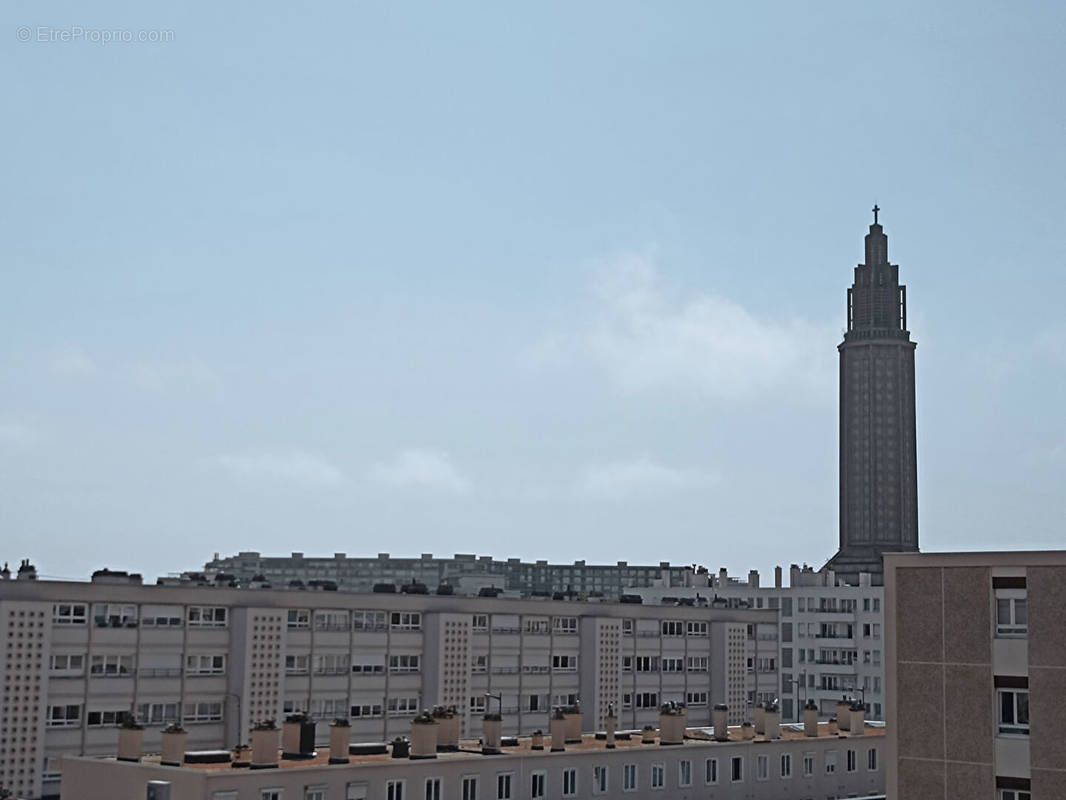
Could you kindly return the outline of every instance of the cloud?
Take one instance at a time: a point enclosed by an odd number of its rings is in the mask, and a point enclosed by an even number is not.
[[[149,363],[139,365],[133,369],[133,382],[141,388],[151,391],[164,391],[178,389],[202,389],[216,386],[219,382],[218,375],[204,363],[195,359],[181,361]]]
[[[412,448],[401,451],[391,460],[374,465],[369,476],[379,483],[399,488],[424,488],[458,494],[466,494],[470,489],[470,482],[455,467],[446,453],[432,450]]]
[[[50,361],[50,368],[53,373],[64,377],[86,377],[96,373],[97,367],[93,359],[78,347],[67,347],[55,352]]]
[[[579,494],[590,497],[620,499],[638,494],[660,494],[706,488],[716,483],[719,479],[715,473],[693,469],[683,469],[666,466],[645,457],[635,459],[587,466],[579,475],[576,488]]]
[[[0,446],[9,446],[14,447],[25,446],[33,443],[39,439],[39,434],[37,430],[30,426],[23,423],[11,421],[0,421]]]
[[[213,459],[214,463],[237,479],[292,484],[307,487],[331,488],[341,485],[345,479],[343,473],[333,465],[318,457],[309,454],[296,452],[284,454],[272,453],[263,453],[232,455],[221,455]]]
[[[532,348],[531,359],[542,365],[576,358],[599,368],[615,385],[632,392],[667,391],[693,391],[717,400],[736,401],[773,393],[824,395],[824,387],[834,385],[834,353],[824,342],[836,340],[838,332],[829,324],[819,324],[807,320],[762,318],[732,300],[708,292],[682,298],[674,297],[663,287],[654,264],[647,256],[629,254],[616,260],[607,267],[596,291],[596,303],[587,323],[569,332],[551,334]]]

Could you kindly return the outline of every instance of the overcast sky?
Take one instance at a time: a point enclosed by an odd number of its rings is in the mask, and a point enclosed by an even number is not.
[[[471,552],[531,559],[694,563],[737,571],[805,561],[819,566],[837,546],[837,350],[845,320],[845,296],[876,201],[907,291],[917,361],[920,539],[923,550],[1061,548],[1066,544],[1066,236],[1066,92],[1066,6],[1061,3],[621,3],[226,3],[6,3],[0,11],[5,114],[0,222],[0,561],[31,557],[45,575],[81,577],[104,565],[158,574],[200,566],[216,552],[402,554]],[[171,41],[101,43],[105,31]]]

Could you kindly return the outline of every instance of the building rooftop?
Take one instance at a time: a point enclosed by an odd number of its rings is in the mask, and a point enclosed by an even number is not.
[[[741,726],[730,726],[728,743],[714,740],[712,728],[688,728],[682,748],[713,747],[744,742]],[[517,744],[508,746],[505,739],[501,755],[520,755],[533,758],[549,758],[556,754],[550,752],[550,737],[545,733],[543,750],[533,750],[531,737],[517,737]],[[458,751],[438,752],[437,757],[440,761],[471,760],[499,757],[482,755],[480,740],[462,740]],[[279,768],[286,769],[328,766],[331,753],[327,747],[317,748],[313,758],[284,759],[279,756]],[[581,743],[566,744],[565,753],[607,752],[604,734],[583,734]],[[779,739],[768,739],[761,735],[747,741],[754,746],[775,741],[801,740],[814,738],[804,736],[803,724],[781,724]],[[654,744],[642,744],[640,730],[618,732],[615,750],[644,749],[659,746],[658,738]],[[393,758],[390,752],[349,756],[348,766],[353,766],[405,762],[406,758]],[[183,769],[203,771],[230,770],[233,765],[228,761],[212,763],[185,763]],[[830,732],[829,722],[818,725],[818,740],[857,738],[857,734]],[[884,722],[867,722],[864,727],[863,737],[883,737],[885,733]],[[160,756],[156,754],[143,756],[142,763],[148,765],[159,765]]]

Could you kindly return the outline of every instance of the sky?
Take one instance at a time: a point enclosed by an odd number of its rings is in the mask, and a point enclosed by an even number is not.
[[[920,541],[923,550],[1062,548],[1066,542],[1066,237],[1066,93],[1066,6],[1060,3],[648,2],[205,4],[18,2],[0,8],[0,68],[5,76],[0,243],[0,561],[30,557],[43,575],[81,579],[100,566],[158,575],[199,567],[215,553],[477,554],[557,561],[696,563],[737,572],[805,562],[818,566],[837,549],[837,351],[845,321],[845,298],[876,201],[907,296],[916,354]]]

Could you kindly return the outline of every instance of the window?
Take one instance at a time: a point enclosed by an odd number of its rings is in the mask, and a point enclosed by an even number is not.
[[[683,636],[684,634],[685,626],[683,622],[678,620],[664,620],[661,624],[661,632],[663,636]]]
[[[577,617],[553,617],[552,622],[553,631],[557,634],[565,634],[563,635],[577,634]]]
[[[622,619],[622,631],[623,635],[633,635],[634,631],[634,619]]]
[[[314,615],[314,626],[315,630],[324,631],[345,631],[349,629],[348,614],[344,611],[316,611]]]
[[[425,779],[425,791],[424,796],[425,800],[442,800],[442,779],[438,777]]]
[[[482,614],[475,614],[472,618],[472,628],[473,632],[488,632],[489,622],[488,615]]]
[[[815,761],[815,755],[812,753],[805,753],[803,759],[803,777],[811,777],[814,775]]]
[[[739,782],[743,780],[743,756],[735,756],[731,758],[731,771],[730,773],[732,782]]]
[[[482,695],[478,695],[470,697],[470,712],[473,714],[481,714],[485,713],[486,707],[486,698]]]
[[[72,604],[62,603],[53,605],[53,623],[60,625],[82,625],[86,624],[87,616],[87,606],[84,604]]]
[[[867,767],[868,771],[876,771],[878,768],[878,752],[876,748],[870,748],[867,752]]]
[[[718,781],[718,760],[715,758],[705,760],[705,784],[716,784]]]
[[[782,778],[787,778],[791,777],[792,771],[792,765],[791,754],[781,754],[780,761],[780,773]]]
[[[593,794],[603,794],[607,792],[608,784],[608,768],[604,765],[594,765],[593,770],[593,783],[592,790]]]
[[[534,799],[541,798],[545,798],[546,794],[546,773],[541,771],[531,773],[531,780],[530,797]]]
[[[225,627],[227,623],[227,608],[223,607],[199,606],[192,606],[188,608],[187,617],[187,622],[190,627],[210,627],[214,628]]]
[[[186,657],[186,674],[191,675],[220,675],[225,673],[226,659],[226,655],[215,655],[202,654],[198,655],[190,655]]]
[[[98,627],[137,627],[137,611],[136,606],[131,604],[101,603],[93,605],[94,624]]]
[[[636,764],[623,764],[623,792],[632,792],[637,790],[638,774]]]
[[[191,723],[213,722],[222,721],[222,702],[198,702],[196,703],[185,703],[183,710],[183,721]]]
[[[127,710],[119,709],[114,710],[90,711],[86,713],[86,723],[88,727],[110,727],[121,724],[128,718],[129,714]]]
[[[687,658],[686,667],[688,672],[704,672],[708,671],[708,657],[704,656],[691,656]]]
[[[133,657],[129,655],[92,655],[90,662],[90,675],[109,677],[122,677],[131,676],[133,669]]]
[[[175,701],[170,703],[143,703],[138,706],[138,722],[144,725],[167,725],[178,721],[178,705]]]
[[[283,789],[279,788],[268,788],[260,790],[260,800],[283,800]]]
[[[708,632],[708,624],[705,622],[697,622],[689,621],[686,626],[686,631],[688,636],[706,637]]]
[[[881,600],[878,598],[873,599],[873,612],[879,612],[880,610]]]
[[[622,693],[622,706],[623,710],[632,709],[633,705],[633,698],[632,693]]]
[[[825,753],[825,774],[832,774],[836,772],[837,762],[837,751],[829,751]]]
[[[650,709],[659,707],[659,696],[657,692],[638,692],[636,695],[636,708]]]
[[[358,783],[353,782],[347,784],[346,791],[345,800],[368,800],[368,784],[362,782]]]
[[[421,630],[421,614],[417,612],[393,612],[391,615],[391,627],[395,630]]]
[[[684,671],[684,659],[680,657],[675,658],[671,657],[665,657],[661,659],[661,668],[662,672],[680,672]]]
[[[389,655],[389,673],[414,673],[419,671],[420,655]]]
[[[418,697],[390,697],[387,704],[388,712],[391,716],[401,716],[414,715],[418,713]]]
[[[308,628],[310,624],[310,611],[306,609],[289,609],[287,613],[287,627],[291,629],[297,629]]]
[[[857,768],[857,751],[850,749],[846,750],[846,772],[855,772]]]
[[[635,659],[635,669],[639,672],[659,672],[659,656],[637,656]]]
[[[81,717],[81,704],[76,705],[53,705],[48,707],[47,714],[47,727],[76,727],[80,725]]]
[[[211,800],[238,800],[238,795],[237,791],[231,791],[228,790],[224,791],[216,791],[212,793]]]
[[[289,675],[299,675],[308,673],[309,657],[307,654],[293,654],[285,656],[285,672]]]
[[[577,795],[577,773],[576,769],[570,768],[562,770],[562,797],[569,797]]]
[[[382,611],[357,610],[352,612],[352,620],[353,630],[358,631],[380,631],[386,629],[386,612]]]
[[[350,706],[350,716],[354,718],[373,718],[382,716],[382,704],[361,704]]]
[[[402,779],[395,779],[386,781],[386,787],[385,800],[404,800],[406,780]]]
[[[694,706],[696,707],[708,705],[708,693],[705,691],[699,691],[697,692],[686,692],[686,704],[689,706]]]
[[[997,800],[1031,800],[1031,792],[1026,790],[1022,790],[1000,789],[997,795]]]
[[[524,619],[524,632],[528,634],[548,634],[550,630],[550,622],[548,618],[534,617],[529,617]]]
[[[769,777],[769,760],[767,755],[758,755],[756,758],[756,780],[767,780]]]
[[[69,675],[81,675],[84,671],[84,654],[54,654],[50,656],[49,668],[51,672]]]
[[[633,671],[633,656],[622,656],[622,671],[627,673]]]
[[[319,784],[319,785],[306,786],[304,789],[304,800],[326,800],[327,794],[327,789],[326,785]]]
[[[577,671],[577,655],[552,655],[552,670],[555,672],[573,672]]]
[[[690,760],[680,760],[678,763],[678,783],[679,787],[689,787],[692,783],[692,764]]]
[[[651,764],[651,780],[650,784],[652,789],[661,789],[664,787],[665,779],[665,768],[662,762]]]
[[[1029,735],[1029,690],[1001,689],[997,691],[999,696],[999,734]]]
[[[512,796],[512,791],[513,773],[499,773],[497,776],[497,800],[509,800]]]
[[[997,589],[995,593],[996,597],[996,636],[1001,637],[1023,637],[1027,635],[1028,623],[1026,589]]]

